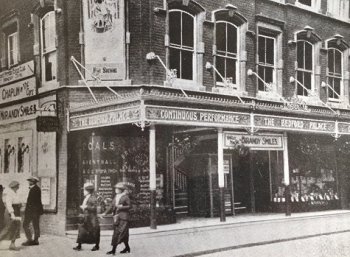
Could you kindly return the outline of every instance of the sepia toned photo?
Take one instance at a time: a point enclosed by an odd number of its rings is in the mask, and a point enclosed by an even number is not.
[[[272,257],[350,257],[350,63],[350,0],[0,0],[0,257],[95,257],[108,256],[153,257]]]

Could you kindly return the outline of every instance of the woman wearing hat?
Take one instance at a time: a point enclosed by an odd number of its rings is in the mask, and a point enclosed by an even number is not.
[[[15,244],[16,239],[20,237],[21,218],[20,215],[21,202],[17,192],[19,188],[19,182],[13,181],[9,184],[9,188],[4,193],[4,197],[3,197],[5,204],[7,210],[10,215],[10,220],[6,227],[1,231],[0,236],[0,241],[5,240],[11,240],[11,243],[9,249],[16,251],[20,249],[16,247]]]
[[[82,249],[82,244],[95,244],[91,251],[95,251],[99,250],[100,236],[100,227],[98,218],[97,213],[97,209],[98,201],[96,196],[94,193],[94,185],[90,183],[86,183],[84,186],[84,195],[85,197],[83,202],[80,207],[84,214],[84,218],[83,223],[79,225],[77,241],[78,245],[72,249],[79,251]]]
[[[114,255],[116,251],[117,246],[121,243],[125,243],[125,248],[119,253],[130,253],[130,248],[128,243],[129,239],[129,210],[131,206],[130,199],[127,194],[125,185],[122,183],[118,183],[114,186],[116,195],[113,200],[110,207],[105,211],[103,215],[110,213],[113,213],[114,228],[111,245],[114,248],[110,251],[106,253]]]

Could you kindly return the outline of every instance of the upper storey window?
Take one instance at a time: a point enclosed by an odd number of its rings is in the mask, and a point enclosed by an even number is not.
[[[17,31],[12,33],[7,36],[7,46],[8,62],[8,66],[10,67],[15,65],[18,64],[18,33]]]
[[[306,9],[314,11],[319,12],[321,8],[321,0],[297,0],[295,4],[295,5],[300,7]]]
[[[336,18],[344,20],[349,20],[349,0],[328,0],[327,5],[327,14],[335,18]]]
[[[276,47],[276,38],[267,35],[261,34],[258,37],[258,75],[263,79],[265,83],[270,84],[274,84],[275,82],[275,70],[276,60],[275,55]],[[265,84],[261,81],[259,79],[258,86],[258,90],[261,91],[268,91]]]
[[[169,36],[170,42],[169,46],[170,54],[170,69],[176,69],[177,77],[181,79],[193,80],[194,74],[194,55],[195,51],[194,16],[191,14],[182,10],[175,9],[169,11]]]
[[[310,42],[302,40],[297,41],[297,80],[305,87],[302,87],[298,82],[297,89],[297,94],[303,96],[308,96],[308,93],[306,89],[312,90],[313,88],[313,76],[314,72],[313,65],[314,61],[313,58],[313,46]]]
[[[19,49],[19,43],[18,24],[17,20],[15,20],[11,19],[2,26],[2,37],[3,37],[2,41],[4,45],[3,44],[2,55],[1,63],[2,68],[10,68],[15,65],[19,64],[19,58],[20,54]]]
[[[57,80],[57,64],[56,41],[56,28],[55,13],[56,12],[52,11],[47,13],[41,18],[40,25],[41,44],[42,78],[43,83]]]
[[[233,24],[226,21],[217,21],[216,26],[216,45],[217,49],[216,62],[216,68],[225,79],[229,79],[235,85],[237,84],[238,70],[238,53],[239,55],[238,46],[238,31],[237,27]],[[221,84],[223,83],[222,79],[219,75],[217,78],[217,84]]]

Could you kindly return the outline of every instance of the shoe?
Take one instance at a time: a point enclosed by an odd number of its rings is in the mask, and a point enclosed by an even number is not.
[[[27,240],[26,242],[22,243],[22,246],[28,246],[33,245],[31,244],[35,241],[31,240]]]
[[[34,240],[34,242],[33,240],[31,245],[39,245],[39,244],[38,240]]]
[[[95,251],[99,250],[99,246],[94,246],[91,250],[91,251]]]
[[[115,252],[113,251],[109,251],[105,254],[110,255],[115,255]]]
[[[81,249],[81,246],[77,245],[79,246],[74,247],[73,250],[80,251],[81,251],[82,247]]]
[[[21,249],[17,247],[13,244],[12,243],[9,247],[9,250],[15,251],[19,251]]]
[[[121,251],[119,252],[123,254],[126,253],[130,253],[130,247],[126,247]]]

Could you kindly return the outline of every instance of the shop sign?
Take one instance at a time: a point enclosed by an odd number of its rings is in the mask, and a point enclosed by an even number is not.
[[[350,134],[350,123],[338,123],[338,127],[339,133],[344,134]]]
[[[91,128],[104,126],[108,126],[122,124],[139,120],[140,118],[140,113],[139,108],[134,108],[115,110],[110,110],[102,112],[87,114],[79,116],[74,116],[70,118],[70,130],[75,130]]]
[[[40,132],[54,132],[58,131],[59,127],[58,126],[58,119],[57,117],[49,116],[40,116],[38,117],[37,118],[37,131]]]
[[[0,86],[6,84],[12,83],[12,82],[26,78],[34,75],[34,61],[30,61],[26,63],[25,63],[5,71],[0,73]]]
[[[224,132],[224,148],[229,149],[235,149],[237,146],[242,145],[249,148],[254,149],[283,149],[283,139],[282,135],[271,135],[273,134],[265,135],[257,135],[239,134],[232,132]]]
[[[248,126],[250,125],[250,115],[242,113],[235,113],[215,111],[210,111],[194,109],[169,108],[167,107],[154,107],[146,106],[146,118],[150,120],[165,121],[189,122],[194,123],[217,124]]]
[[[90,1],[83,1],[84,36],[85,56],[85,63],[92,76],[88,75],[86,79],[91,80],[99,79],[103,81],[120,80],[125,80],[125,5],[125,0]]]
[[[21,99],[32,96],[36,94],[36,81],[35,77],[31,77],[33,78],[26,79],[6,86],[0,88],[0,104]]]
[[[300,131],[323,132],[330,133],[334,133],[335,129],[335,122],[329,121],[325,121],[305,119],[286,117],[267,116],[261,115],[254,115],[254,123],[256,127],[265,128],[281,129],[286,130]]]
[[[38,108],[38,101],[32,101],[21,104],[15,105],[9,107],[3,108],[0,109],[0,124],[4,124],[21,121],[25,120],[34,119],[37,115],[39,109]]]

